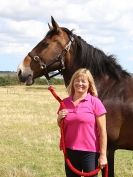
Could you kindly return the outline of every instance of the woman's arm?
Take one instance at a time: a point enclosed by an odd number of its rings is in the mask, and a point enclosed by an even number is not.
[[[104,114],[102,115],[98,117],[97,116],[97,121],[98,129],[100,137],[99,142],[100,140],[100,151],[99,162],[100,168],[104,168],[107,163],[107,154],[106,156],[107,150],[107,138],[106,123],[106,115]]]

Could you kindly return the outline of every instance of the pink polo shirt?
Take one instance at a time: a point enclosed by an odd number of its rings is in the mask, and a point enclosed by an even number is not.
[[[75,107],[72,101],[72,97],[68,97],[64,99],[64,102],[67,108],[68,112],[67,116],[65,117],[64,124],[64,130],[65,142],[66,148],[69,148],[73,150],[78,150],[95,152],[99,152],[100,149],[99,144],[99,138],[96,120],[97,117],[101,115],[106,113],[106,110],[101,101],[97,97],[90,95],[92,94],[87,94],[87,96],[82,101],[81,99],[80,103],[76,106]]]

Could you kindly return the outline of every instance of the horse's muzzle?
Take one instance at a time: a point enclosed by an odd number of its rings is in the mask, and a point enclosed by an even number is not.
[[[34,82],[33,78],[31,74],[27,75],[23,75],[21,69],[18,69],[17,73],[19,81],[25,83],[27,85],[32,85]]]

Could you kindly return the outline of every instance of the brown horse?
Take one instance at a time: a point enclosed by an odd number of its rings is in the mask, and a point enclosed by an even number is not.
[[[117,62],[114,56],[108,56],[102,51],[85,42],[81,37],[76,35],[71,31],[66,28],[59,26],[52,16],[51,20],[52,26],[48,25],[50,29],[43,40],[39,42],[25,58],[21,64],[18,69],[18,76],[21,81],[26,83],[27,86],[33,84],[35,78],[45,75],[48,80],[54,75],[50,76],[49,73],[52,71],[60,71],[56,74],[60,73],[63,74],[65,85],[67,86],[73,73],[79,68],[84,67],[88,68],[91,72],[95,80],[96,85],[98,90],[99,97],[103,102],[107,110],[107,122],[108,144],[108,153],[109,173],[109,177],[114,177],[114,154],[115,150],[120,149],[133,150],[133,86],[133,79],[129,73],[122,69],[122,68]]]

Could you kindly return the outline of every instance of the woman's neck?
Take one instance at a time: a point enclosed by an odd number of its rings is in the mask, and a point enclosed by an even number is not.
[[[73,102],[80,100],[79,101],[85,98],[87,94],[88,93],[82,93],[84,94],[80,93],[75,93],[73,96]]]

